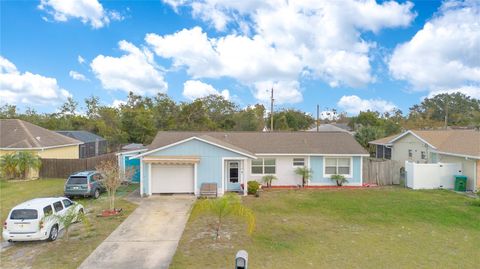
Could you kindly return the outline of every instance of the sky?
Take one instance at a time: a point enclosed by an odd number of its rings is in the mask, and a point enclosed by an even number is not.
[[[117,106],[126,100],[129,91],[145,96],[154,96],[158,93],[166,93],[180,103],[211,94],[219,94],[243,107],[258,103],[269,105],[270,89],[274,89],[275,109],[294,108],[315,114],[317,103],[322,110],[336,109],[352,115],[367,109],[383,112],[398,108],[405,112],[426,97],[431,97],[438,93],[459,91],[476,98],[480,98],[480,0],[454,1],[431,1],[317,0],[294,1],[271,0],[255,1],[203,0],[199,1],[181,0],[110,1],[88,0],[66,0],[16,1],[0,1],[0,105],[15,104],[21,111],[31,107],[38,112],[54,112],[68,97],[72,97],[83,106],[83,100],[92,95],[100,97],[101,104]]]

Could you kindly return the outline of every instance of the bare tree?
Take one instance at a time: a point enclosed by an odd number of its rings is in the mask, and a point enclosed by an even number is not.
[[[113,211],[115,207],[116,192],[123,182],[130,182],[133,175],[134,175],[134,171],[131,169],[125,169],[125,171],[121,170],[116,161],[112,160],[107,160],[109,161],[104,161],[99,164],[101,165],[96,166],[96,170],[100,172],[103,176],[102,182],[106,189],[108,197],[109,203],[109,209]]]

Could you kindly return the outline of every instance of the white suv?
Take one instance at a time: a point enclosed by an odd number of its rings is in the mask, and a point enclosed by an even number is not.
[[[83,214],[84,210],[83,206],[65,197],[57,197],[53,198],[39,198],[30,200],[16,206],[11,210],[5,222],[4,223],[2,237],[10,242],[15,241],[23,241],[46,240],[53,241],[57,239],[59,231],[64,228],[63,227],[56,218],[47,218],[52,215],[61,216],[72,206],[75,206],[76,214]]]

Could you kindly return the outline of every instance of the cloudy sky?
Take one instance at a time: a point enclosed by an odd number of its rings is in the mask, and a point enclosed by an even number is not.
[[[81,0],[1,1],[0,80],[0,104],[14,104],[23,109],[29,106],[41,112],[51,112],[70,95],[81,103],[86,96],[97,95],[105,105],[121,104],[129,91],[151,97],[159,92],[166,93],[178,101],[187,101],[210,94],[220,94],[244,107],[256,103],[268,103],[270,88],[274,87],[277,108],[294,107],[313,113],[317,103],[322,109],[334,108],[354,114],[361,110],[371,109],[383,111],[397,107],[406,112],[411,105],[437,93],[459,90],[473,97],[480,98],[480,0],[464,1],[433,1],[316,0],[294,1],[275,0],[253,1],[205,0],[201,1],[179,0],[115,1]]]

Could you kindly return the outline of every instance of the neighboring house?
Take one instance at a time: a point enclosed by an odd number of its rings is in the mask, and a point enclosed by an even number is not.
[[[58,133],[75,139],[83,142],[79,147],[79,158],[86,158],[98,156],[107,153],[107,141],[103,138],[95,134],[85,131],[55,131]]]
[[[202,183],[216,183],[218,188],[218,194],[222,195],[228,191],[241,192],[246,193],[246,188],[241,188],[250,180],[262,181],[263,176],[269,174],[275,175],[278,179],[273,181],[272,186],[296,186],[301,185],[301,177],[295,174],[295,168],[307,166],[313,173],[309,186],[330,186],[334,184],[329,177],[333,174],[341,174],[345,175],[350,186],[362,186],[362,157],[370,156],[355,140],[350,134],[342,132],[164,132],[159,132],[152,143],[146,151],[134,157],[140,159],[141,173],[140,182],[142,195],[149,195],[157,193],[193,193],[198,196]]]
[[[480,131],[476,130],[411,130],[400,134],[387,137],[370,142],[370,144],[375,145],[375,157],[395,160],[404,163],[408,161],[419,163],[462,163],[462,173],[469,178],[467,185],[467,189],[472,190],[476,190],[480,189]]]
[[[0,122],[0,156],[7,154],[15,153],[19,151],[27,151],[32,152],[43,158],[70,159],[79,159],[79,154],[78,147],[82,142],[72,138],[68,137],[19,119],[2,119]],[[32,177],[37,177],[39,174],[31,174]]]
[[[146,151],[147,149],[143,144],[131,143],[122,147],[120,152],[116,154],[118,159],[118,163],[121,170],[124,172],[128,169],[133,169],[134,172],[131,180],[134,182],[140,182],[140,159],[136,158],[131,158]]]

